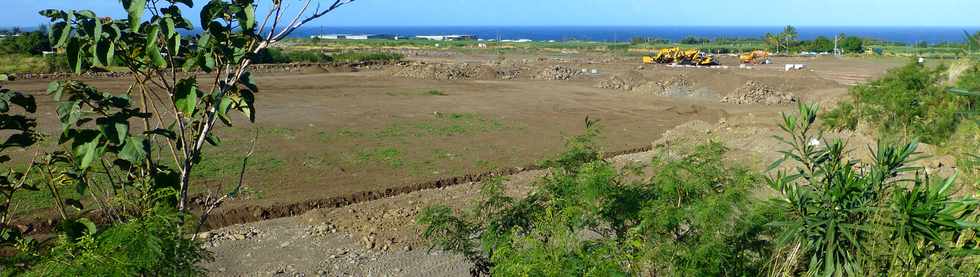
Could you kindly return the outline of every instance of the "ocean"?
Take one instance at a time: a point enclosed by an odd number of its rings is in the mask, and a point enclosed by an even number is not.
[[[581,40],[611,42],[627,42],[636,37],[668,39],[674,41],[690,36],[709,38],[761,38],[766,32],[779,33],[784,29],[780,26],[768,27],[736,27],[686,26],[671,27],[667,26],[644,27],[638,26],[416,26],[412,27],[398,26],[387,27],[383,26],[341,27],[325,26],[321,27],[304,27],[293,33],[292,37],[307,37],[320,34],[383,34],[401,36],[461,34],[475,35],[482,39],[498,39],[510,40],[527,39],[535,41],[549,41]],[[930,43],[953,42],[964,42],[964,31],[971,33],[978,31],[979,27],[821,27],[797,26],[801,39],[809,40],[819,36],[831,37],[841,33],[893,42],[916,43],[923,41]]]

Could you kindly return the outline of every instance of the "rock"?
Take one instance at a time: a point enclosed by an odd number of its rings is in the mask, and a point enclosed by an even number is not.
[[[787,104],[799,102],[799,98],[793,95],[776,91],[775,89],[764,84],[751,80],[739,88],[732,94],[721,99],[721,103],[738,104],[754,104],[777,105]]]
[[[596,87],[606,89],[611,89],[631,91],[647,82],[640,72],[632,71],[626,72],[628,73],[613,76],[608,79],[600,81]]]
[[[546,68],[534,76],[534,79],[541,80],[570,80],[577,76],[581,74],[581,72],[577,70],[567,67],[559,65],[555,65]]]

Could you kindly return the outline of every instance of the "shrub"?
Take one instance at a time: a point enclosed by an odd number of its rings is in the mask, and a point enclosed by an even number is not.
[[[473,273],[509,276],[602,276],[651,273],[670,275],[734,275],[738,272],[758,272],[766,254],[752,253],[757,250],[748,244],[737,246],[732,242],[755,242],[761,225],[750,227],[735,218],[735,214],[749,211],[746,199],[751,185],[761,179],[744,168],[725,166],[721,157],[727,150],[718,143],[703,144],[680,160],[653,160],[651,167],[657,174],[647,181],[637,181],[635,174],[640,168],[617,170],[611,163],[601,159],[594,143],[598,133],[590,120],[585,134],[571,138],[567,144],[568,152],[545,164],[555,166],[550,175],[541,179],[532,193],[524,199],[511,198],[502,193],[503,179],[495,179],[484,183],[481,190],[482,199],[475,205],[457,214],[444,205],[426,208],[416,221],[424,227],[422,235],[439,248],[460,253],[474,264]]]
[[[144,216],[99,230],[90,222],[63,225],[62,229],[67,231],[58,237],[54,247],[24,276],[189,276],[204,275],[205,271],[199,264],[211,258],[210,253],[203,249],[200,242],[187,238],[181,228],[173,228],[180,225],[180,215],[172,208],[165,206],[159,206]],[[81,228],[81,230],[65,230],[71,228]]]
[[[894,69],[880,79],[852,88],[850,92],[850,102],[844,101],[836,108],[828,112],[826,123],[833,128],[844,129],[854,129],[859,122],[864,122],[875,128],[883,139],[896,140],[909,140],[915,137],[929,144],[942,144],[948,140],[963,116],[962,112],[973,104],[967,99],[948,93],[942,83],[944,67],[932,69],[913,62],[899,68]]]
[[[36,31],[34,32],[20,33],[19,35],[5,38],[0,38],[0,54],[15,54],[38,55],[45,51],[50,51],[52,48],[47,33],[40,31]]]
[[[382,52],[343,52],[334,54],[331,56],[334,62],[347,62],[351,63],[362,62],[383,62],[398,61],[403,59],[404,55],[398,53]]]
[[[926,276],[955,273],[974,275],[979,264],[968,254],[977,254],[977,244],[975,238],[978,200],[953,197],[955,176],[938,182],[910,167],[917,146],[915,142],[899,145],[880,143],[872,154],[872,163],[862,164],[848,156],[846,143],[839,139],[827,141],[816,132],[816,107],[801,105],[799,116],[784,115],[781,127],[788,136],[784,141],[789,148],[784,157],[771,166],[776,167],[788,159],[797,165],[788,171],[780,171],[768,179],[769,186],[781,194],[771,203],[786,215],[786,219],[772,223],[781,227],[776,247],[793,250],[781,252],[775,259],[774,271],[780,274],[833,275],[899,275]]]

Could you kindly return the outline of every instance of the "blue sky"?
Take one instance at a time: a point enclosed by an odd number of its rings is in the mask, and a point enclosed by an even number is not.
[[[777,26],[790,24],[800,26],[947,26],[960,27],[980,25],[976,13],[980,8],[980,0],[760,0],[753,1],[702,0],[693,5],[687,1],[627,0],[358,0],[353,4],[308,26],[433,26],[440,25],[463,26],[511,26],[516,25],[549,26],[603,26],[616,25],[649,26]],[[68,9],[91,9],[102,15],[122,17],[120,0],[0,0],[3,4],[0,19],[0,26],[34,26],[45,23],[45,19],[36,14],[38,10],[49,8]],[[296,8],[301,0],[283,0]],[[195,0],[199,8],[206,0]],[[258,0],[265,4],[271,0]]]

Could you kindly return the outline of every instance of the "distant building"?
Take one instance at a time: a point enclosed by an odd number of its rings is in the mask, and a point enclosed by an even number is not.
[[[441,41],[455,41],[474,40],[478,40],[478,37],[475,35],[421,35],[415,37],[418,39],[428,40]]]
[[[323,35],[315,35],[310,37],[313,39],[340,40],[356,40],[379,39],[397,39],[399,38],[393,35],[379,34],[360,34],[356,35],[350,34],[327,34]]]

